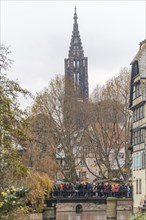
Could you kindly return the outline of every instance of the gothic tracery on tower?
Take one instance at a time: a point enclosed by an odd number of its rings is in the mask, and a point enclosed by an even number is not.
[[[69,58],[65,59],[65,78],[73,83],[74,91],[77,92],[78,96],[79,99],[83,100],[88,99],[89,95],[88,82],[88,61],[87,57],[84,57],[84,53],[80,36],[80,32],[79,34],[77,19],[78,19],[76,10],[76,6],[75,8],[74,17],[73,31],[72,33],[71,40],[69,50],[68,57]]]

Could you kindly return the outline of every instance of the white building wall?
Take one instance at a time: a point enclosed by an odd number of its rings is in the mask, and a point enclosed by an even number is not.
[[[146,178],[145,174],[145,170],[140,170],[136,171],[133,171],[133,193],[134,207],[136,208],[142,205],[143,205],[144,199],[145,199],[146,187],[145,176]]]
[[[76,169],[77,169],[77,172],[79,176],[79,172],[86,172],[86,180],[89,180],[89,182],[93,182],[93,180],[97,177],[95,176],[100,174],[99,173],[99,169],[96,165],[94,161],[95,161],[95,158],[91,156],[92,157],[88,157],[87,156],[86,161],[88,167],[91,171],[90,173],[89,171],[86,166],[87,165],[78,165]],[[80,160],[80,159],[81,158],[77,159]],[[94,173],[95,175],[93,175]]]

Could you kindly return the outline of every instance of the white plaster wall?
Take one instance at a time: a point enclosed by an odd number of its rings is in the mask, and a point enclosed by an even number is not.
[[[97,175],[99,174],[99,168],[96,166],[95,165],[94,160],[95,162],[95,158],[91,157],[87,157],[89,158],[86,158],[86,161],[87,165],[91,171],[91,172],[90,173],[86,166],[82,166],[78,165],[77,170],[78,173],[82,171],[82,172],[86,172],[87,174],[88,179],[90,182],[94,182],[92,181],[97,177],[95,176],[91,173],[92,172]]]
[[[133,203],[134,208],[136,208],[142,205],[145,198],[146,192],[146,179],[145,181],[146,175],[145,170],[136,170],[138,171],[133,171],[133,195],[134,205]],[[141,179],[141,194],[136,194],[136,179]]]

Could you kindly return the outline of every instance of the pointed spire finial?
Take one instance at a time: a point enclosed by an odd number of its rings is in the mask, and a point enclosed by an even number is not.
[[[75,6],[75,15],[76,13],[76,4]]]
[[[77,23],[77,17],[78,19],[76,10],[76,6],[75,4],[75,8],[74,19],[75,23]]]

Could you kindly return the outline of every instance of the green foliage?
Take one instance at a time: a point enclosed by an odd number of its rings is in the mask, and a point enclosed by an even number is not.
[[[50,193],[53,189],[53,185],[47,174],[43,173],[33,172],[32,171],[28,177],[27,182],[27,186],[29,187],[30,191],[29,196],[29,200],[32,205],[32,211],[41,212],[44,206],[44,204],[45,194],[48,198],[50,194]]]
[[[128,220],[146,220],[146,213],[136,213],[133,217]]]
[[[15,185],[19,177],[19,179],[27,173],[27,169],[23,166],[20,160],[20,156],[18,150],[18,148],[25,139],[24,132],[23,132],[26,125],[25,118],[26,112],[21,110],[18,101],[18,97],[20,94],[25,96],[30,94],[29,92],[21,87],[18,82],[8,79],[7,75],[2,71],[6,71],[10,66],[12,62],[11,60],[7,58],[8,54],[11,52],[1,44],[0,49],[0,61],[1,59],[0,66],[0,180],[1,178],[0,185],[0,192],[4,190],[11,185]]]
[[[26,111],[21,110],[18,100],[19,95],[27,96],[31,94],[26,90],[21,87],[18,82],[9,79],[4,71],[7,71],[10,66],[11,66],[12,62],[8,57],[8,54],[10,54],[9,48],[7,48],[0,44],[0,212],[4,214],[5,218],[9,219],[13,219],[12,213],[19,209],[25,202],[26,193],[26,189],[20,187],[22,178],[27,175],[27,170],[25,166],[21,163],[21,159],[19,149],[18,151],[18,146],[22,146],[22,144],[26,139],[24,133],[24,129],[27,125],[25,122]],[[17,187],[12,189],[11,187],[12,185]],[[20,196],[23,191],[23,197]]]
[[[0,208],[0,212],[5,211],[3,212],[7,213],[19,207],[21,208],[22,207],[26,205],[26,202],[28,194],[28,189],[23,187],[17,188],[12,187],[8,189],[5,189],[5,191],[1,192],[1,197]]]
[[[19,212],[22,211],[26,210],[26,203],[28,198],[28,194],[29,190],[27,188],[21,187],[19,188],[11,187],[1,192],[0,197],[0,219],[14,219],[13,216],[14,212],[19,211]]]

